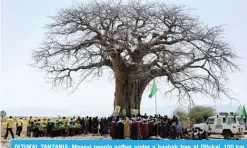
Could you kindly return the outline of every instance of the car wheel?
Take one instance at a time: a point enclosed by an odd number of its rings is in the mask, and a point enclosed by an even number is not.
[[[224,132],[223,130],[223,135],[224,139],[225,139],[229,140],[233,138],[233,135],[231,131],[229,130],[225,130]]]

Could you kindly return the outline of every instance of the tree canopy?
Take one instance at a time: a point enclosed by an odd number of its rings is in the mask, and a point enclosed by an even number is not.
[[[39,49],[33,52],[33,57],[35,61],[35,66],[45,71],[50,81],[55,86],[62,86],[65,88],[78,87],[86,78],[90,77],[101,76],[104,67],[108,67],[114,74],[116,83],[115,104],[124,108],[126,105],[133,108],[138,108],[143,91],[152,79],[158,77],[167,77],[165,83],[171,84],[171,89],[166,93],[177,92],[179,99],[186,99],[192,101],[192,94],[199,93],[210,97],[214,99],[219,99],[223,96],[230,98],[228,89],[226,83],[228,70],[236,70],[237,66],[234,62],[236,56],[228,42],[224,40],[222,36],[223,30],[221,26],[210,27],[200,22],[198,18],[191,15],[189,10],[181,6],[171,6],[159,2],[149,3],[131,2],[125,3],[121,1],[110,2],[94,2],[87,4],[79,4],[72,7],[61,9],[56,15],[51,17],[51,22],[46,25],[47,32],[44,42]]]
[[[192,122],[195,123],[199,123],[204,122],[206,121],[208,117],[216,115],[216,110],[213,108],[209,106],[195,106],[197,107],[193,107],[189,112],[189,116]]]
[[[179,121],[180,121],[183,127],[188,127],[190,125],[188,112],[184,109],[180,108],[178,108],[174,110],[173,114],[179,117]]]
[[[177,108],[174,112],[174,114],[178,116],[180,121],[184,127],[188,126],[189,124],[193,125],[194,124],[201,123],[206,121],[208,117],[216,115],[216,110],[213,108],[209,106],[194,106],[188,111],[181,108]]]

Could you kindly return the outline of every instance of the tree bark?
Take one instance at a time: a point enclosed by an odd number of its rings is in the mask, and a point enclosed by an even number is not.
[[[141,79],[134,79],[128,76],[124,75],[116,75],[115,81],[116,85],[115,92],[114,107],[115,109],[115,106],[120,106],[122,112],[122,109],[126,109],[126,115],[130,115],[131,111],[131,109],[138,109],[140,113],[141,100],[142,96],[142,95],[145,89],[148,84],[152,79],[151,78]]]
[[[116,54],[113,58],[114,58],[113,69],[114,69],[115,79],[115,91],[114,108],[115,110],[115,106],[120,106],[121,108],[121,112],[124,108],[126,111],[126,115],[131,115],[131,109],[138,109],[140,112],[140,108],[142,95],[145,89],[148,84],[152,79],[151,77],[147,78],[138,78],[138,67],[134,66],[126,65],[125,61],[123,60],[122,59],[120,54]]]

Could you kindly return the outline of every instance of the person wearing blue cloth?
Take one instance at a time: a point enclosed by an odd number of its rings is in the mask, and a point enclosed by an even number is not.
[[[183,129],[181,124],[178,120],[177,127],[178,137],[181,138],[183,138]]]
[[[105,118],[103,120],[103,136],[107,136],[109,133],[108,134],[109,127],[109,123],[108,125],[109,121],[109,120]]]

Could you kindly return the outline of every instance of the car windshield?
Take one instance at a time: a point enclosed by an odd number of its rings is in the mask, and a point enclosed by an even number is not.
[[[206,122],[204,123],[209,124],[214,124],[214,118],[208,118]]]
[[[245,125],[245,123],[243,119],[239,117],[236,119],[238,120],[240,125]]]

